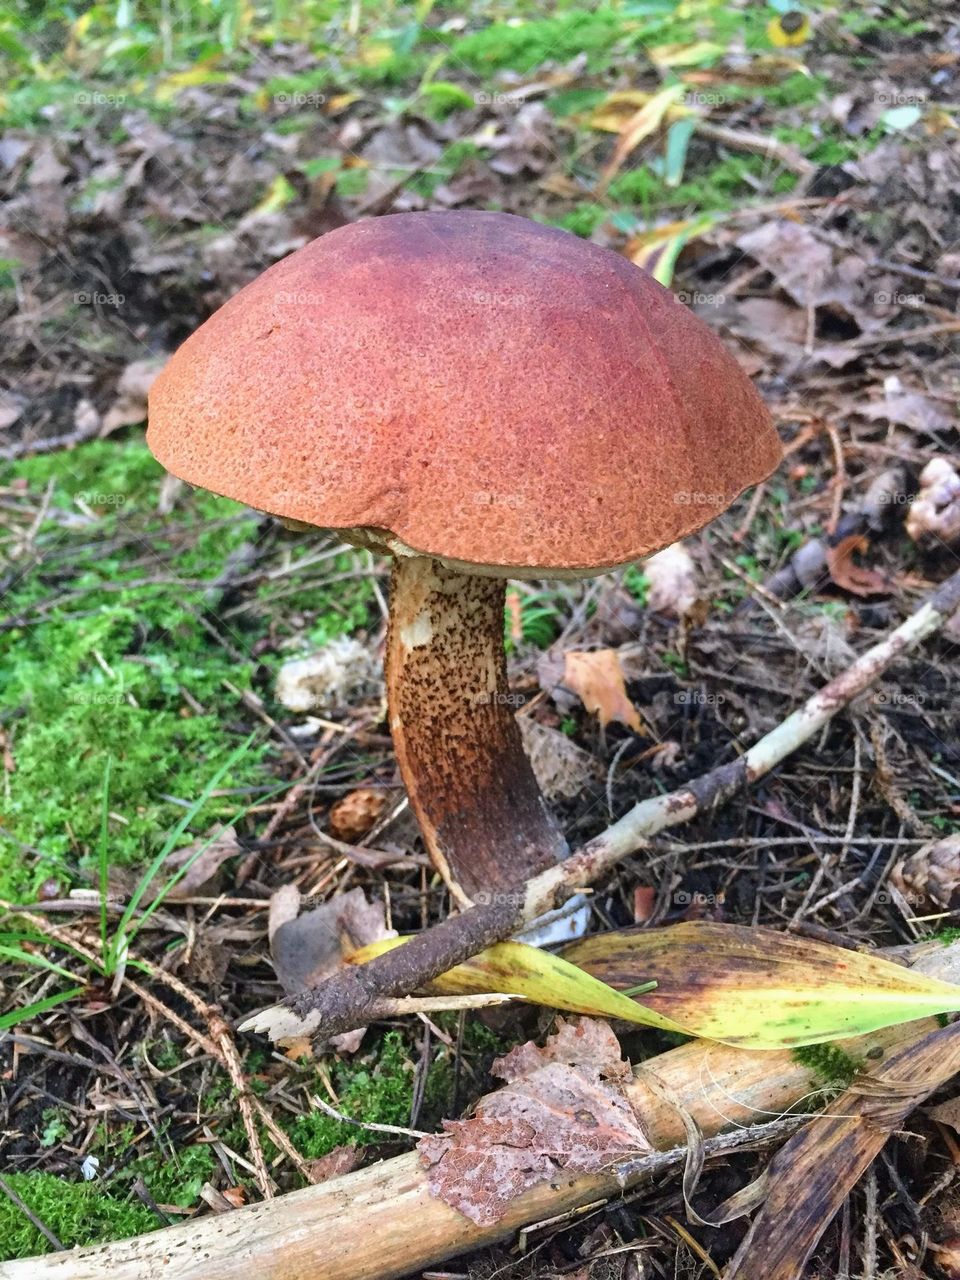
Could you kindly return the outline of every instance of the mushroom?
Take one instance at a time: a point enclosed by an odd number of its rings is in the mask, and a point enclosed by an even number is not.
[[[431,858],[461,904],[518,885],[568,852],[562,833],[544,803],[521,743],[507,681],[503,631],[505,579],[590,576],[635,561],[700,528],[776,466],[782,453],[768,414],[748,378],[711,330],[654,280],[621,256],[562,231],[503,213],[460,211],[399,214],[362,221],[330,232],[268,269],[218,310],[172,357],[150,391],[148,443],[159,461],[176,476],[297,524],[334,530],[344,541],[393,557],[386,667],[390,724],[399,767]]]

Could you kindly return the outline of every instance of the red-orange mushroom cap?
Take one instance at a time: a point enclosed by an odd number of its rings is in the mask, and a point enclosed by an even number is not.
[[[532,577],[595,572],[645,556],[706,524],[777,465],[782,452],[769,415],[747,376],[714,333],[654,280],[621,256],[562,231],[507,214],[487,212],[430,212],[386,216],[349,225],[323,236],[264,272],[217,311],[173,356],[150,391],[148,444],[167,469],[184,480],[288,519],[341,531],[347,539],[421,553],[476,570]]]

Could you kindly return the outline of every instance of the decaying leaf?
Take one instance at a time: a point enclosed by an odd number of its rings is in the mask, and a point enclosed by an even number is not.
[[[645,733],[637,710],[628,697],[618,652],[612,648],[590,651],[568,651],[565,655],[563,685],[578,696],[588,711],[597,715],[601,726],[605,727],[612,722],[624,724],[638,734]]]
[[[890,593],[891,588],[889,581],[881,572],[856,564],[854,555],[867,549],[870,544],[864,535],[851,534],[833,546],[828,546],[825,551],[827,567],[832,581],[840,588],[861,597]]]
[[[656,929],[614,931],[590,937],[564,949],[563,957],[616,989],[629,989],[641,982],[656,981],[656,989],[642,995],[643,1005],[670,1020],[689,1034],[751,1049],[770,1049],[829,1041],[928,1016],[960,1009],[960,988],[874,956],[767,929],[697,921]]]
[[[112,406],[107,410],[100,428],[100,433],[103,437],[122,426],[133,425],[145,421],[147,414],[147,394],[165,362],[165,358],[150,358],[131,362],[123,372],[117,385],[117,396]]]
[[[920,489],[908,512],[906,523],[907,534],[915,541],[954,543],[960,539],[960,476],[950,462],[938,456],[926,465],[920,477]]]
[[[681,618],[688,614],[697,603],[696,570],[691,554],[682,543],[676,542],[644,561],[643,570],[649,584],[648,607],[655,612],[669,613]]]
[[[680,81],[659,91],[644,104],[623,125],[611,159],[605,167],[597,190],[603,192],[629,156],[644,139],[648,137],[660,127],[669,109],[675,106],[686,92],[686,86]]]
[[[502,1089],[480,1100],[473,1117],[464,1121],[444,1121],[445,1134],[421,1139],[418,1146],[422,1164],[428,1169],[430,1192],[479,1225],[490,1225],[503,1217],[511,1201],[534,1184],[551,1179],[560,1171],[597,1172],[622,1159],[649,1152],[652,1148],[621,1086],[631,1070],[621,1057],[617,1040],[605,1024],[582,1019],[561,1023],[557,1034],[549,1037],[543,1049],[527,1043],[496,1062],[491,1070],[508,1082]]]
[[[213,827],[206,836],[174,851],[165,860],[143,895],[142,902],[145,906],[156,900],[160,893],[167,900],[176,900],[216,890],[219,870],[225,861],[243,852],[233,827]],[[110,867],[109,887],[112,894],[127,895],[133,893],[141,879],[124,867]]]
[[[341,967],[345,955],[369,944],[396,937],[396,933],[385,928],[382,905],[369,903],[362,889],[356,888],[344,893],[340,893],[321,905],[292,919],[286,919],[274,930],[270,939],[271,959],[279,981],[289,995],[325,980]]]
[[[360,947],[397,936],[385,927],[382,905],[368,902],[362,889],[357,888],[335,895],[332,899],[301,915],[293,914],[293,896],[285,885],[272,896],[269,935],[271,958],[277,976],[286,993],[291,995],[324,981],[342,966],[345,956]],[[331,1038],[331,1044],[340,1052],[356,1052],[365,1032],[364,1026]],[[291,1017],[289,1036],[281,1034],[274,1038],[280,1043],[303,1038],[303,1032]]]

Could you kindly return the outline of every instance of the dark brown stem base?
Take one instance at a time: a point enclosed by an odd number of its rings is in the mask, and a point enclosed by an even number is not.
[[[386,668],[390,723],[398,764],[432,861],[461,903],[525,882],[534,873],[567,856],[567,846],[542,797],[523,747],[514,712],[516,701],[508,687],[503,637],[505,580],[463,574],[427,557],[399,557],[393,568]]]

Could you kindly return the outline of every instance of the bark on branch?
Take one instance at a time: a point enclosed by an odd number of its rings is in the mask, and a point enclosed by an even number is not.
[[[897,659],[943,627],[960,605],[960,571],[951,576],[913,615],[821,689],[738,759],[719,767],[671,793],[639,802],[622,818],[565,860],[511,890],[476,895],[477,905],[417,935],[405,944],[361,966],[349,966],[324,983],[293,997],[286,1003],[316,1034],[326,1037],[367,1024],[375,1016],[378,998],[405,996],[488,945],[509,937],[538,916],[555,909],[608,872],[625,857],[644,847],[652,836],[721,805],[766,774],[821,730],[836,714],[866,690]]]

